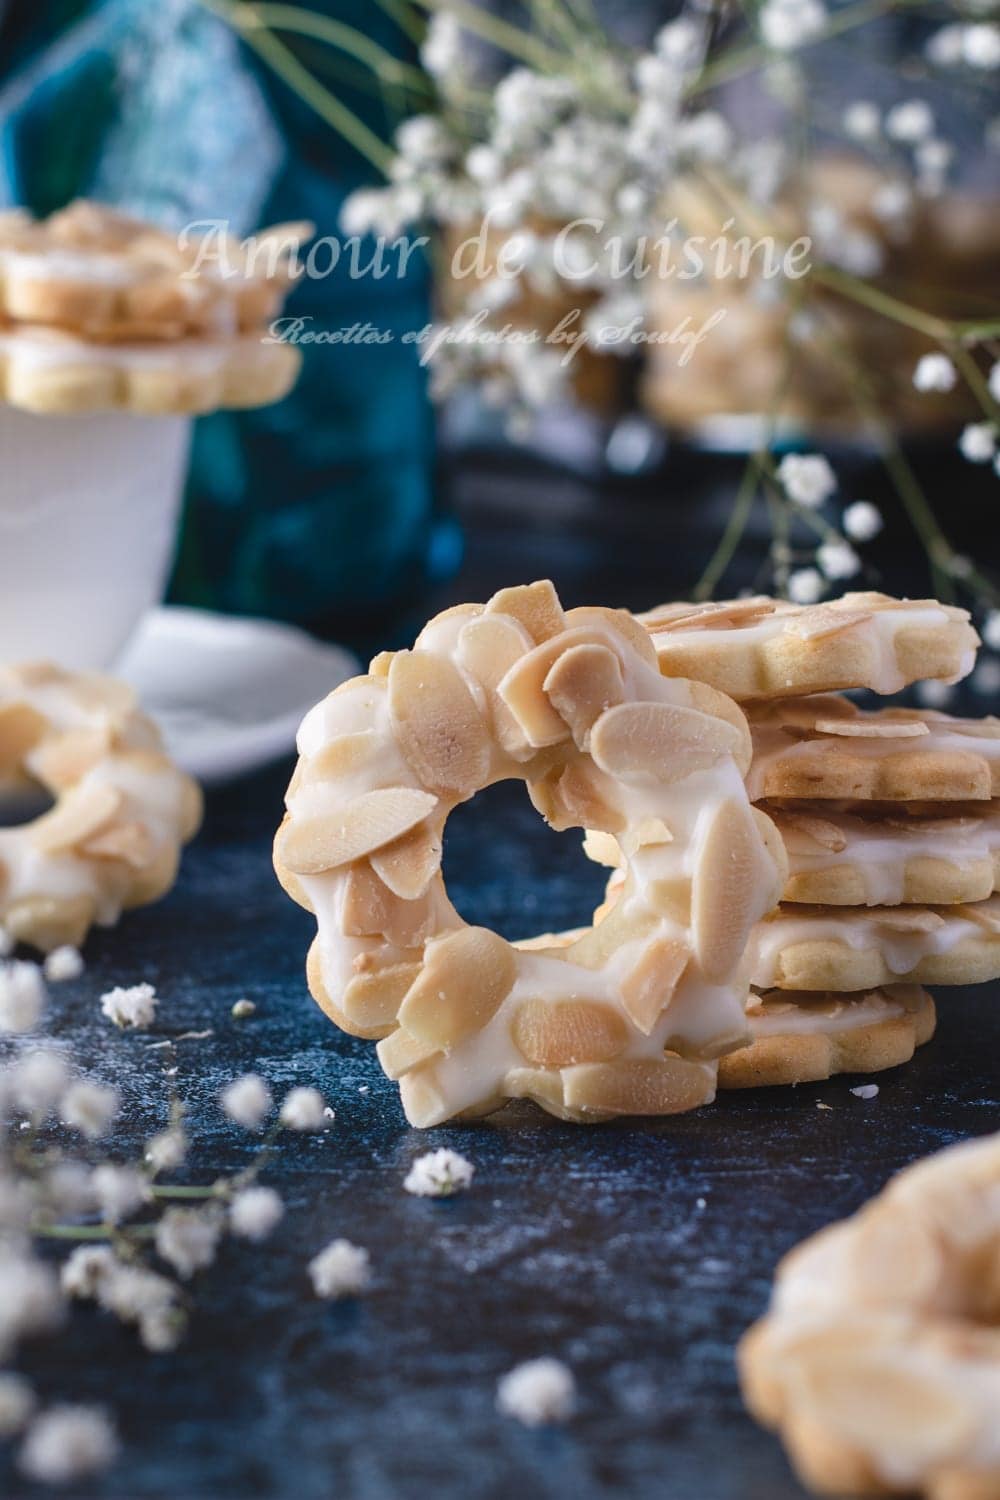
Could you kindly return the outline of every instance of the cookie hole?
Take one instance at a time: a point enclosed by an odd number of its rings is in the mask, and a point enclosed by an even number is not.
[[[452,902],[468,923],[489,927],[508,940],[528,938],[541,933],[591,925],[594,909],[602,901],[609,872],[586,858],[582,850],[583,830],[553,831],[532,805],[522,783],[511,781],[488,788],[452,812],[444,831],[443,870],[446,886]]]
[[[26,783],[19,784],[8,783],[0,788],[0,828],[11,828],[21,826],[35,820],[54,805],[54,799],[48,791],[36,783]]]

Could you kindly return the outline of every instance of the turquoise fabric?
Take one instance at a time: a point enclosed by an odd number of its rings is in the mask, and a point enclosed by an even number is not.
[[[348,278],[346,264],[324,279],[301,282],[289,306],[315,329],[336,329],[369,320],[394,336],[385,346],[315,345],[306,348],[301,382],[285,401],[259,412],[214,414],[197,422],[184,531],[172,591],[174,599],[237,612],[268,614],[323,629],[409,601],[431,577],[457,565],[455,530],[435,512],[433,420],[416,349],[400,335],[427,322],[430,268],[416,255],[403,279]],[[237,234],[278,220],[311,218],[322,235],[335,235],[342,198],[371,177],[370,169],[197,0],[103,0],[52,41],[45,7],[34,6],[12,49],[15,71],[0,83],[0,199],[45,213],[78,195],[94,196],[176,227],[198,218],[228,218]],[[403,46],[398,30],[369,0],[330,0],[313,7],[362,26],[387,46]],[[379,96],[349,87],[342,75],[329,81],[383,138],[393,124]],[[302,60],[319,72],[335,61],[327,50],[303,43]],[[73,5],[50,6],[63,17]]]

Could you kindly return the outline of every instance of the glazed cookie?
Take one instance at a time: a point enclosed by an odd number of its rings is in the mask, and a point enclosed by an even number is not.
[[[407,1118],[419,1127],[496,1109],[509,1097],[530,1097],[555,1114],[583,1122],[623,1114],[665,1114],[692,1108],[713,1098],[717,1056],[746,1040],[747,941],[785,879],[783,848],[767,821],[748,804],[743,781],[750,740],[741,711],[710,687],[661,677],[648,637],[624,611],[562,608],[550,583],[500,591],[488,604],[459,606],[430,621],[411,650],[377,657],[368,675],[343,685],[308,714],[299,732],[299,759],[275,847],[275,867],[288,892],[316,916],[318,932],[306,965],[310,988],[321,1007],[344,1029],[379,1039],[381,1065],[399,1083]],[[442,833],[449,812],[487,786],[504,779],[524,780],[535,806],[556,829],[591,825],[614,833],[628,857],[622,895],[603,921],[568,945],[512,945],[487,929],[467,926],[448,899],[440,869]]]
[[[726,1090],[824,1080],[835,1074],[879,1072],[909,1061],[916,1047],[930,1040],[935,1030],[935,1006],[928,992],[916,985],[899,984],[856,994],[839,994],[774,990],[752,995],[747,1010],[751,1044],[720,1059],[718,1086]]]
[[[92,924],[113,925],[123,909],[153,901],[170,889],[175,879],[181,845],[193,836],[200,820],[201,800],[197,786],[166,757],[157,727],[137,709],[131,690],[117,680],[40,665],[0,669],[0,777],[8,786],[35,783],[54,797],[54,807],[26,824],[0,828],[0,925],[11,937],[45,951],[64,943],[79,945]]]
[[[855,991],[871,989],[903,980],[949,985],[973,984],[1000,977],[1000,895],[974,904],[936,907],[828,908],[784,904],[760,923],[751,942],[753,984],[762,989]]]
[[[741,1340],[738,1361],[744,1399],[758,1422],[779,1432],[802,1482],[819,1492],[856,1495],[923,1494],[930,1500],[994,1500],[1000,1493],[1000,1344],[1000,1134],[959,1145],[907,1168],[855,1216],[820,1231],[785,1257],[776,1272],[769,1311]]]
[[[52,328],[0,323],[0,399],[23,410],[44,414],[79,413],[117,409],[146,414],[196,414],[220,408],[250,408],[280,400],[293,386],[301,363],[299,349],[282,341],[267,342],[257,335],[151,343],[91,343]]]
[[[821,801],[766,808],[782,837],[788,857],[789,875],[783,897],[786,902],[839,906],[969,903],[984,900],[1000,886],[1000,803],[959,805],[957,817],[946,803],[934,810],[936,815],[909,816],[905,811],[879,808],[869,817],[863,805],[854,811],[828,810]]]
[[[13,322],[61,326],[95,339],[176,339],[191,335],[228,336],[269,322],[279,313],[284,295],[295,280],[290,259],[296,248],[313,233],[310,224],[285,224],[261,230],[253,238],[254,258],[233,238],[207,245],[203,237],[173,234],[99,204],[81,200],[39,222],[20,210],[0,214],[0,316]]]
[[[846,698],[833,695],[766,705],[750,711],[755,753],[747,784],[752,799],[830,799],[903,801],[981,801],[1000,795],[1000,719],[961,719],[937,711],[897,708],[863,711]]]
[[[844,688],[865,688],[886,695],[924,678],[955,682],[971,672],[979,640],[966,611],[931,600],[901,600],[866,591],[808,607],[762,596],[722,603],[664,605],[638,616],[653,638],[662,672],[669,676],[687,676],[709,683],[739,701],[783,698]]]

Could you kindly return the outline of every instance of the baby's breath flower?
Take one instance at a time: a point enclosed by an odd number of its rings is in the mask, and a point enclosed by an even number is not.
[[[8,1078],[11,1095],[16,1105],[34,1120],[41,1121],[48,1117],[67,1086],[68,1080],[66,1063],[57,1052],[39,1048],[22,1056],[9,1071]]]
[[[223,1110],[233,1122],[247,1129],[258,1130],[272,1106],[272,1095],[264,1082],[257,1074],[245,1074],[224,1088],[220,1097]]]
[[[983,422],[975,424],[968,424],[964,429],[959,440],[959,447],[962,454],[969,462],[986,463],[993,459],[996,452],[996,432],[991,422]]]
[[[234,1019],[245,1019],[255,1014],[257,1008],[255,1003],[247,998],[241,998],[234,1003],[231,1009],[231,1014]]]
[[[438,11],[431,17],[426,34],[420,49],[420,60],[426,71],[435,79],[444,79],[464,65],[463,34],[458,22],[454,16],[444,11]]]
[[[26,1229],[33,1215],[36,1198],[35,1189],[31,1183],[11,1175],[0,1175],[0,1233],[18,1234]]]
[[[188,1147],[188,1139],[181,1126],[175,1126],[156,1134],[145,1143],[144,1159],[155,1172],[174,1170],[184,1162]]]
[[[46,1203],[54,1216],[70,1218],[91,1212],[95,1202],[91,1169],[84,1163],[70,1160],[56,1161],[45,1174],[42,1183]]]
[[[818,508],[835,493],[837,486],[836,477],[827,459],[822,455],[787,454],[778,465],[777,477],[791,500],[810,509]]]
[[[25,1427],[35,1407],[35,1396],[29,1383],[21,1376],[11,1372],[3,1371],[0,1375],[0,1439],[10,1438]]]
[[[981,627],[981,633],[984,643],[993,650],[1000,651],[1000,610],[992,609],[986,615]]]
[[[963,31],[962,40],[962,58],[969,66],[985,70],[993,70],[1000,66],[1000,27],[985,22],[966,26]]]
[[[282,1104],[279,1117],[281,1124],[287,1128],[298,1131],[311,1131],[323,1128],[325,1122],[325,1107],[323,1098],[317,1089],[306,1087],[296,1087],[289,1091]]]
[[[954,688],[949,684],[936,680],[929,680],[916,684],[916,695],[921,704],[926,707],[936,709],[942,709],[951,701],[954,695]]]
[[[118,1441],[112,1424],[103,1409],[87,1406],[56,1405],[44,1412],[32,1423],[18,1457],[19,1466],[28,1477],[42,1483],[62,1484],[98,1473],[110,1466],[118,1454]]]
[[[563,1362],[550,1357],[544,1357],[519,1364],[498,1381],[496,1403],[499,1411],[531,1427],[566,1421],[571,1417],[575,1406],[576,1391],[573,1374]]]
[[[988,379],[988,386],[991,394],[996,401],[1000,402],[1000,362],[993,365],[990,371]]]
[[[310,1261],[308,1269],[315,1293],[318,1297],[330,1300],[356,1296],[365,1291],[371,1281],[370,1258],[367,1250],[342,1238],[335,1240]]]
[[[1000,661],[991,657],[982,657],[972,673],[969,681],[973,691],[983,696],[991,697],[1000,691]]]
[[[826,541],[818,547],[816,555],[820,568],[827,578],[834,580],[841,580],[855,576],[860,570],[861,564],[858,555],[846,540]]]
[[[70,1085],[63,1096],[59,1108],[60,1118],[65,1125],[77,1130],[89,1139],[97,1139],[105,1133],[117,1113],[119,1106],[119,1097],[116,1090],[87,1080],[80,1080]]]
[[[84,962],[78,949],[74,946],[66,944],[53,949],[44,959],[44,972],[46,979],[52,982],[61,982],[76,979],[84,972]]]
[[[114,1224],[132,1216],[146,1199],[146,1181],[140,1172],[132,1167],[104,1163],[95,1168],[92,1177],[94,1194],[105,1222]]]
[[[848,506],[843,513],[843,528],[848,537],[859,542],[871,541],[882,529],[883,521],[881,513],[875,505],[867,501],[859,500]]]
[[[759,13],[759,22],[762,37],[767,45],[779,51],[793,51],[816,39],[822,34],[827,22],[827,12],[819,0],[767,0]]]
[[[963,60],[964,25],[952,23],[939,28],[929,39],[924,49],[927,59],[936,66],[943,67],[955,66]]]
[[[931,108],[923,99],[911,99],[894,106],[889,112],[886,118],[886,133],[891,139],[904,144],[911,144],[927,138],[932,134],[934,127],[934,117]]]
[[[422,1155],[413,1162],[403,1184],[405,1191],[418,1196],[450,1196],[467,1188],[471,1183],[475,1169],[472,1163],[458,1153],[446,1147]]]
[[[822,596],[824,585],[823,577],[816,568],[805,568],[793,572],[788,579],[788,595],[793,602],[803,605],[815,604]]]
[[[231,1231],[237,1236],[255,1241],[265,1239],[276,1226],[283,1216],[284,1206],[280,1197],[274,1190],[266,1187],[251,1187],[238,1192],[231,1201],[229,1218]]]
[[[148,983],[140,983],[129,987],[116,986],[101,996],[100,1003],[102,1014],[120,1028],[146,1028],[153,1023],[158,1002],[154,986]]]
[[[108,1245],[84,1245],[76,1248],[62,1265],[60,1273],[60,1285],[65,1295],[79,1299],[95,1298],[103,1282],[121,1263]]]
[[[51,1267],[31,1257],[20,1255],[8,1248],[0,1252],[0,1358],[6,1357],[17,1345],[21,1338],[49,1329],[59,1322],[63,1308],[56,1276]]]
[[[213,1206],[202,1209],[170,1208],[164,1213],[156,1226],[155,1241],[157,1251],[185,1280],[212,1263],[223,1228],[221,1213]]]
[[[881,126],[881,113],[875,104],[867,100],[855,100],[845,108],[842,119],[845,133],[853,139],[860,141],[869,142],[878,138]]]
[[[942,353],[928,353],[921,357],[914,370],[913,383],[916,389],[921,392],[947,392],[953,389],[957,381],[957,373],[951,359]]]
[[[22,1033],[32,1030],[37,1025],[47,998],[46,989],[39,966],[26,960],[0,964],[0,1033]]]

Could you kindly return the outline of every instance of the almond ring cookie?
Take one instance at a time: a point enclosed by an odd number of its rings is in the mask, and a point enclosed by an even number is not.
[[[275,868],[289,894],[316,915],[318,930],[306,967],[312,996],[342,1029],[380,1040],[379,1057],[387,1074],[398,1081],[407,1118],[419,1127],[494,1110],[510,1097],[530,1097],[554,1114],[580,1121],[687,1110],[713,1099],[717,1056],[746,1040],[747,941],[785,879],[783,851],[769,821],[750,807],[743,782],[751,748],[744,718],[736,706],[708,686],[662,678],[648,637],[625,612],[594,608],[563,611],[550,583],[503,590],[486,605],[461,605],[430,621],[411,650],[383,655],[309,713],[300,728],[298,762],[275,846]],[[485,928],[467,926],[447,897],[440,869],[443,826],[452,808],[504,778],[523,780],[536,807],[557,830],[588,825],[615,833],[628,859],[622,896],[603,921],[567,946],[512,945]]]
[[[92,201],[80,200],[39,222],[20,209],[0,214],[0,314],[13,321],[69,327],[90,338],[175,339],[191,334],[230,335],[271,321],[280,311],[284,294],[295,280],[289,256],[313,231],[309,224],[276,225],[255,234],[256,263],[250,263],[239,243],[229,238],[217,247],[225,256],[226,275],[221,274],[221,255],[197,265],[204,242],[194,235],[183,241],[176,235]]]
[[[875,592],[855,592],[817,605],[803,606],[767,597],[698,605],[680,603],[660,606],[638,617],[653,637],[661,669],[668,676],[689,676],[707,682],[739,701],[792,697],[843,688],[866,688],[881,694],[893,693],[919,680],[959,681],[972,670],[979,638],[966,611],[931,600],[900,600]]]
[[[726,1089],[787,1085],[826,1080],[835,1074],[880,1072],[910,1061],[916,1047],[932,1039],[937,1019],[931,994],[917,985],[900,984],[865,992],[847,993],[770,991],[752,995],[746,1012],[751,1036],[750,1045],[719,1059],[718,1088]]]
[[[0,668],[0,777],[9,785],[36,784],[52,794],[55,806],[28,823],[0,828],[0,926],[13,938],[45,951],[65,943],[79,945],[93,923],[112,925],[124,909],[151,902],[167,892],[175,880],[181,845],[195,833],[201,817],[201,796],[196,784],[169,761],[156,726],[136,706],[131,689],[114,679],[34,665]]]
[[[249,408],[277,402],[291,390],[301,365],[300,351],[290,343],[264,340],[259,334],[153,342],[88,342],[56,328],[0,323],[0,400],[19,409],[40,414],[76,414],[112,410],[151,415],[194,414],[224,408]]]
[[[873,816],[826,807],[820,802],[766,808],[782,836],[789,862],[789,878],[782,898],[787,902],[835,906],[968,903],[984,900],[1000,887],[1000,803],[970,804],[953,810],[947,803],[935,808],[931,815],[909,816],[908,805],[875,809]]]
[[[1000,976],[1000,896],[995,895],[973,904],[933,907],[825,908],[783,904],[761,921],[750,943],[753,984],[762,989],[855,991],[905,980],[946,985],[977,984]]]
[[[811,699],[765,705],[749,709],[755,752],[748,782],[751,799],[820,799],[901,802],[984,801],[1000,795],[1000,719],[961,719],[938,711],[891,708],[863,711],[848,699],[835,695],[820,695]]]
[[[953,1147],[902,1171],[881,1194],[851,1218],[822,1230],[790,1252],[777,1268],[769,1312],[743,1337],[738,1358],[744,1400],[758,1421],[779,1432],[802,1482],[824,1494],[924,1494],[928,1500],[994,1500],[1000,1492],[1000,1278],[1000,1134]]]

